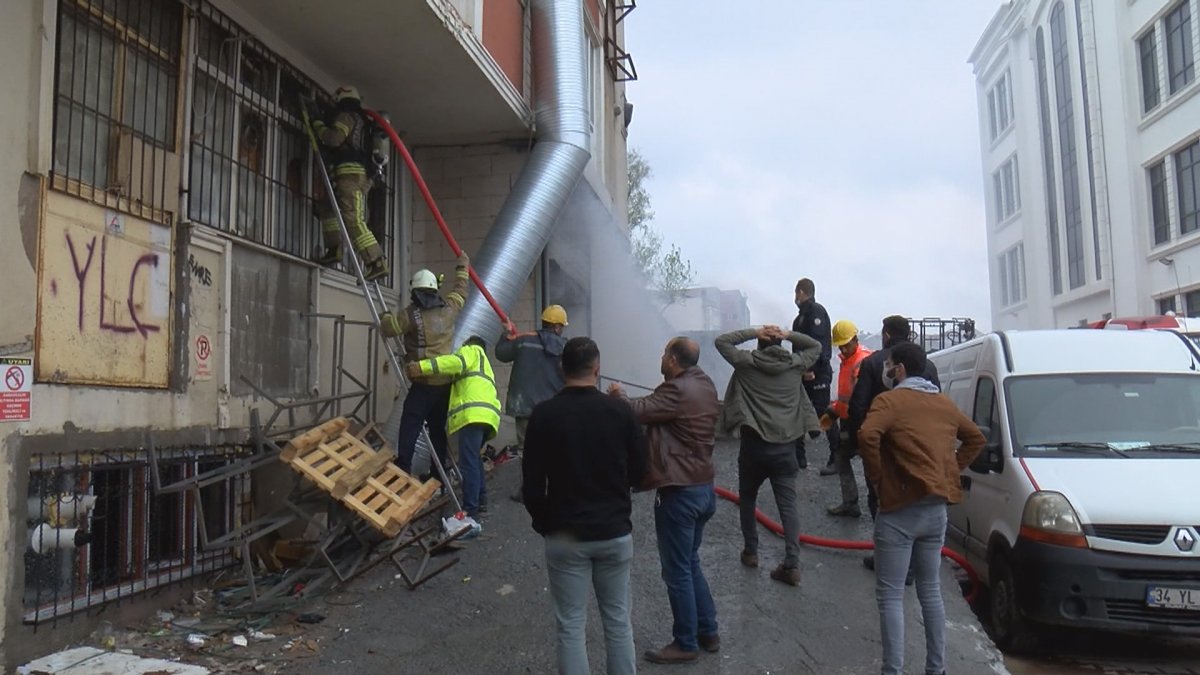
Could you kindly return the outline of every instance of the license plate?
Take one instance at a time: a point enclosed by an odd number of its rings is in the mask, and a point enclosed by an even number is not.
[[[1146,593],[1146,604],[1150,607],[1169,609],[1176,609],[1200,611],[1200,589],[1191,589],[1149,586]]]

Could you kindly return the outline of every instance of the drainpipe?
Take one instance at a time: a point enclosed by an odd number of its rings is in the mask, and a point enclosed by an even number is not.
[[[531,0],[531,49],[533,57],[536,143],[525,166],[472,263],[500,306],[507,309],[513,306],[550,239],[563,208],[590,159],[591,123],[588,104],[586,43],[581,0]],[[479,294],[471,294],[454,334],[455,346],[473,334],[492,339],[500,332],[494,312]]]

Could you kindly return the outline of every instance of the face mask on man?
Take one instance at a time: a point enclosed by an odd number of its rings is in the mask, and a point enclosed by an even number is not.
[[[896,383],[896,366],[891,366],[893,367],[885,369],[882,375],[882,381],[885,387],[890,390],[894,388]]]

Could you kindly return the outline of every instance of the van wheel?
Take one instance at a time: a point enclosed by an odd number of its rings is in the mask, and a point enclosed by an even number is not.
[[[1007,653],[1019,654],[1031,651],[1036,645],[1036,638],[1027,620],[1021,615],[1017,602],[1017,596],[1014,576],[1010,565],[1004,554],[999,554],[991,563],[989,573],[991,583],[988,595],[988,614],[992,630],[993,638],[998,648]]]

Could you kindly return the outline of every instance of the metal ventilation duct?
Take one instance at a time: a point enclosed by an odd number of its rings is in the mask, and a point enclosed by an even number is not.
[[[472,257],[472,265],[501,307],[508,309],[515,303],[554,230],[559,215],[590,159],[591,133],[587,84],[587,56],[581,0],[533,0],[531,8],[531,32],[537,141],[524,168],[478,252]],[[482,296],[473,292],[459,320],[454,337],[455,346],[474,334],[490,339],[499,333],[498,320]]]

